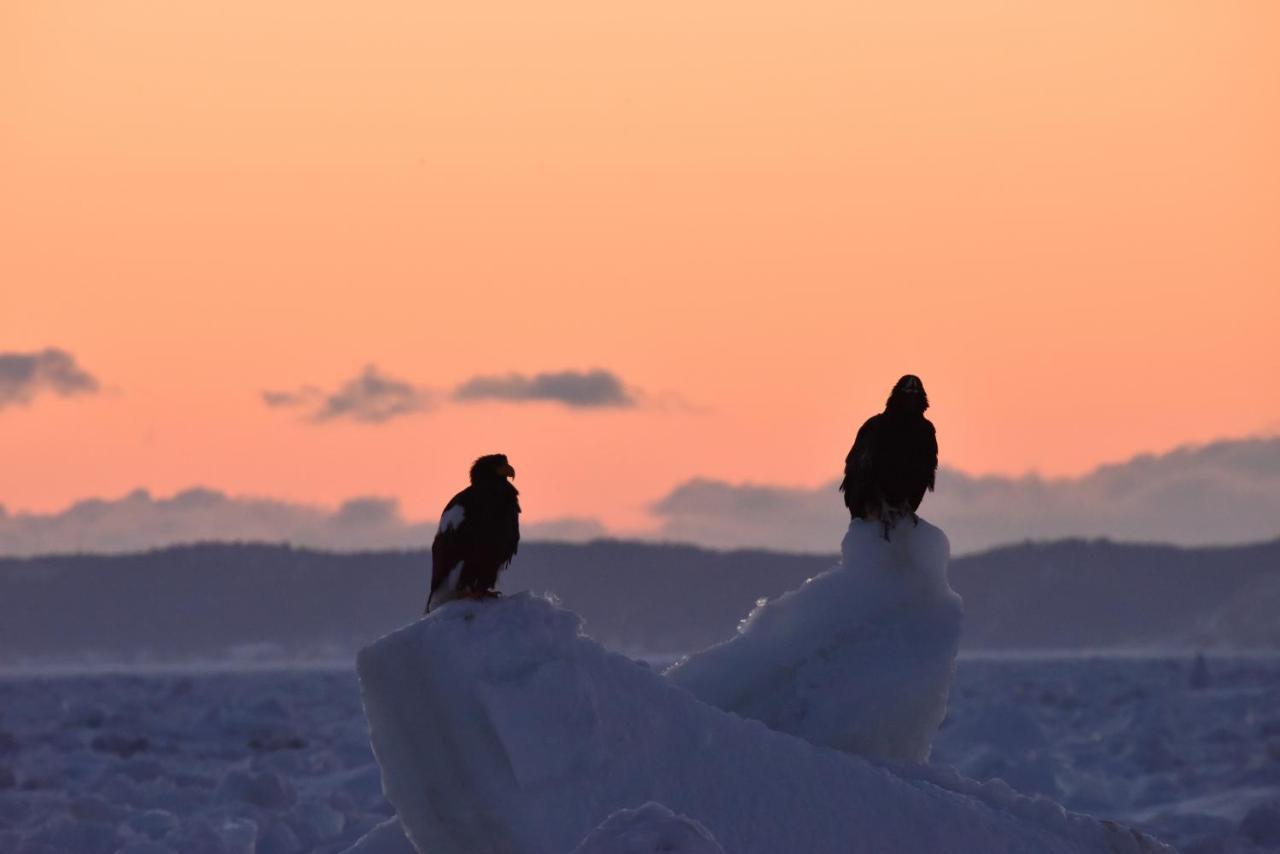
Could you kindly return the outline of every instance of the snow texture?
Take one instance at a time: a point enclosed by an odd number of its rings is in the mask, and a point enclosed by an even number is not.
[[[1258,846],[1280,846],[1280,801],[1272,801],[1254,807],[1245,816],[1241,823],[1241,833]]]
[[[256,824],[255,854],[338,854],[394,814],[383,794],[354,670],[296,669],[263,671],[0,674],[0,851],[4,854],[115,854],[220,854],[243,842],[244,821]],[[966,658],[959,659],[948,712],[930,759],[975,780],[1003,779],[1018,792],[1043,795],[1068,807],[1137,827],[1192,854],[1280,854],[1280,658],[1206,656],[1212,679],[1208,688],[1191,688],[1192,656],[1146,658],[1082,655],[1069,657]],[[214,797],[219,788],[230,795],[244,771],[260,781],[267,770],[279,776],[279,790],[297,792],[297,802],[286,810]],[[395,822],[400,845],[379,854],[411,854],[413,849]]]
[[[893,528],[887,540],[880,522],[854,519],[843,540],[841,563],[774,601],[760,604],[743,622],[736,637],[680,661],[666,672],[667,677],[706,703],[828,747],[871,758],[927,761],[936,730],[945,716],[963,616],[960,598],[947,583],[948,542],[945,533],[927,522],[905,519]]]
[[[392,818],[378,825],[351,847],[345,850],[340,854],[417,854],[404,831],[398,818]]]
[[[1050,800],[1020,797],[1001,781],[981,784],[945,770],[898,763],[879,765],[781,733],[702,703],[643,664],[607,651],[581,633],[577,616],[533,596],[522,594],[499,600],[455,602],[361,650],[357,663],[374,752],[381,767],[384,790],[416,850],[425,854],[565,854],[616,811],[654,800],[703,824],[733,854],[834,854],[871,851],[1076,852],[1137,852],[1169,850],[1159,843],[1119,825],[1069,813]]]
[[[725,854],[707,829],[694,820],[676,814],[661,804],[650,802],[636,809],[620,810],[611,816],[585,839],[571,854]]]

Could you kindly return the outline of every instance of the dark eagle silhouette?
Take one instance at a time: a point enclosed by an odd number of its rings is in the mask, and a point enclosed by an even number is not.
[[[859,430],[845,463],[844,478],[840,487],[852,518],[877,519],[883,522],[885,539],[898,519],[905,515],[915,516],[926,492],[934,489],[938,458],[938,449],[934,425],[923,415],[929,404],[921,379],[913,375],[904,375],[894,387],[883,412],[869,418]]]
[[[497,595],[494,590],[499,572],[507,566],[517,552],[519,540],[519,515],[518,491],[507,479],[515,477],[515,471],[504,454],[493,454],[477,458],[470,470],[471,485],[454,496],[445,507],[432,546],[432,580],[426,610],[457,598],[480,598]]]

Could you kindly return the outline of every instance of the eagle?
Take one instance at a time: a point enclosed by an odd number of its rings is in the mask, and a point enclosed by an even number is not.
[[[515,477],[515,471],[504,454],[493,454],[479,457],[470,468],[470,486],[455,495],[444,508],[432,546],[432,579],[425,611],[429,611],[445,602],[460,598],[484,598],[498,595],[494,590],[499,572],[507,566],[517,552],[519,540],[519,515],[518,491],[507,479]]]
[[[934,489],[938,458],[938,447],[934,425],[923,415],[930,405],[923,384],[916,375],[905,375],[894,385],[883,412],[870,417],[859,430],[845,462],[844,478],[839,488],[852,518],[877,519],[883,523],[885,539],[889,539],[889,531],[901,516],[909,515],[917,522],[916,513],[926,492]]]

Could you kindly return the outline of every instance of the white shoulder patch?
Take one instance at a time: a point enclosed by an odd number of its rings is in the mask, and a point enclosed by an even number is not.
[[[460,504],[450,508],[442,515],[439,526],[439,532],[448,531],[459,526],[463,522],[465,515],[465,508]]]

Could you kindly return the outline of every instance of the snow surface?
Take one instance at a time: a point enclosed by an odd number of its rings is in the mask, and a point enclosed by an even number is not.
[[[1280,662],[1276,659],[1199,659],[1085,657],[1068,659],[961,659],[948,718],[935,743],[933,762],[954,766],[961,774],[980,779],[1001,778],[1020,791],[1052,798],[1072,808],[1136,825],[1190,852],[1280,851],[1280,839],[1268,846],[1253,842],[1244,822],[1251,810],[1280,802]]]
[[[418,854],[405,833],[398,818],[392,818],[380,824],[342,854]]]
[[[882,539],[878,526],[855,523],[845,538],[842,565],[753,612],[736,637],[673,668],[673,682],[582,637],[578,617],[531,596],[454,604],[375,644],[361,655],[362,692],[382,770],[375,765],[349,673],[302,672],[0,679],[0,851],[30,854],[71,851],[100,854],[447,854],[451,851],[577,854],[810,852],[826,854],[857,850],[1016,851],[1157,851],[1164,847],[1119,825],[1068,813],[1056,801],[1154,831],[1198,854],[1280,851],[1280,663],[1210,660],[971,661],[962,665],[952,709],[937,737],[933,759],[958,768],[921,765],[946,704],[961,608],[946,583],[946,538],[924,522]],[[731,715],[698,701],[693,693],[735,709]],[[402,809],[396,817],[380,790]]]
[[[1019,796],[1001,781],[981,784],[946,770],[904,764],[880,765],[808,742],[709,706],[638,662],[609,652],[581,633],[580,619],[544,600],[523,594],[489,602],[455,602],[361,650],[357,664],[374,752],[381,766],[384,791],[417,851],[433,854],[565,854],[589,832],[619,810],[654,800],[703,824],[733,854],[793,852],[937,851],[1008,852],[1135,852],[1168,850],[1156,841],[1116,824],[1069,813],[1052,801]]]
[[[841,564],[773,601],[760,604],[743,622],[736,637],[680,661],[666,672],[667,678],[709,704],[821,745],[871,758],[927,761],[936,730],[945,716],[963,616],[960,598],[949,586],[946,573],[950,547],[943,531],[925,521],[902,520],[886,539],[880,522],[854,519],[843,540]]]
[[[275,670],[271,671],[30,676],[0,676],[0,853],[9,854],[148,852],[155,854],[225,854],[246,820],[256,826],[255,854],[337,854],[392,815],[372,753],[355,674],[349,670]],[[930,759],[975,779],[1003,778],[1018,792],[1044,794],[1072,809],[1139,827],[1191,854],[1280,854],[1274,831],[1280,799],[1280,658],[1207,657],[1208,687],[1192,688],[1192,657],[962,658],[958,662],[948,713]],[[272,772],[298,795],[294,806],[272,809],[213,797],[223,777],[239,771]],[[381,854],[414,854],[395,823],[400,848],[385,848]]]
[[[635,809],[623,809],[611,815],[568,854],[726,854],[708,830],[699,823],[684,816],[678,816],[661,804],[650,802]],[[342,854],[417,854],[397,817],[379,825]]]
[[[684,816],[675,815],[671,810],[660,804],[649,802],[636,809],[617,811],[586,838],[571,854],[725,854],[712,835],[699,823]]]
[[[347,847],[393,813],[383,798],[352,676],[348,673],[278,673],[149,677],[123,675],[54,679],[0,680],[0,852],[7,854],[296,854],[330,854]]]

